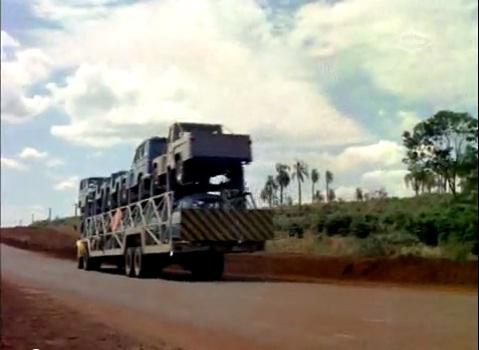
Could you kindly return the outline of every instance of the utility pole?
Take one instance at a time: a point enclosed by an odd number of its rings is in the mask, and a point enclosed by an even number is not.
[[[77,215],[78,205],[79,204],[75,202],[74,205],[74,215],[76,218]]]
[[[34,213],[32,213],[31,220],[32,225],[34,222]]]
[[[48,208],[48,221],[52,221],[51,220],[52,209],[50,208]]]

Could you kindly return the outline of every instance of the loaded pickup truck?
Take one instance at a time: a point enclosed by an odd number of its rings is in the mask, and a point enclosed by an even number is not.
[[[229,182],[227,187],[231,189],[243,190],[244,177],[243,172],[243,165],[248,164],[252,161],[251,140],[249,135],[233,134],[225,134],[221,125],[213,124],[183,123],[175,123],[169,129],[166,152],[153,160],[153,168],[156,186],[168,190],[178,190],[178,187],[190,185],[208,185],[211,178],[221,175],[225,176]]]
[[[167,139],[163,137],[153,137],[146,140],[139,145],[136,150],[130,171],[128,175],[129,202],[132,202],[146,198],[150,195],[151,181],[153,159],[160,155],[165,153],[167,149]]]

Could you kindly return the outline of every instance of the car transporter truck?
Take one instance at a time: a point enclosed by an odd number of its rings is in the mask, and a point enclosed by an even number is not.
[[[257,209],[251,193],[247,192],[244,185],[244,166],[252,161],[250,136],[224,133],[221,125],[186,123],[175,123],[170,127],[168,137],[153,137],[140,144],[136,150],[130,171],[117,171],[109,177],[89,177],[80,181],[79,204],[81,217],[80,228],[80,239],[76,242],[78,267],[87,270],[96,270],[104,263],[114,264],[130,277],[142,277],[152,272],[159,271],[168,264],[179,264],[192,273],[198,279],[221,279],[224,267],[224,254],[231,252],[250,252],[263,250],[266,241],[274,236],[271,210]]]

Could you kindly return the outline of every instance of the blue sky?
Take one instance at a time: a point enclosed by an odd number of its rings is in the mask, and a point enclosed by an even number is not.
[[[3,0],[2,5],[2,83],[1,125],[2,225],[29,222],[32,214],[43,219],[51,206],[54,216],[71,215],[76,198],[78,180],[85,176],[104,175],[129,167],[135,146],[145,137],[164,134],[173,121],[188,121],[222,123],[232,131],[252,134],[254,161],[247,169],[247,182],[254,194],[259,192],[266,176],[274,171],[274,163],[301,159],[322,172],[329,168],[335,175],[334,187],[338,196],[347,199],[353,195],[355,187],[373,190],[383,187],[393,196],[409,196],[412,192],[404,186],[403,152],[400,136],[404,130],[441,109],[465,111],[477,117],[477,1],[387,1],[367,0],[313,1],[177,0],[120,1],[116,0],[33,0],[26,2]],[[297,189],[292,184],[288,193],[295,199]],[[311,198],[307,183],[304,198]]]

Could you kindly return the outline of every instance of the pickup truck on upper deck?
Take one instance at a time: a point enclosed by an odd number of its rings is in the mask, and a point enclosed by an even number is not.
[[[170,127],[168,136],[167,151],[153,160],[153,171],[154,175],[151,193],[156,194],[166,191],[176,191],[177,195],[183,191],[189,193],[186,188],[191,187],[193,192],[206,192],[214,189],[215,185],[211,184],[211,178],[223,175],[226,179],[222,187],[242,191],[244,187],[243,165],[252,162],[250,135],[224,134],[221,125],[213,124],[181,123],[175,123]]]

